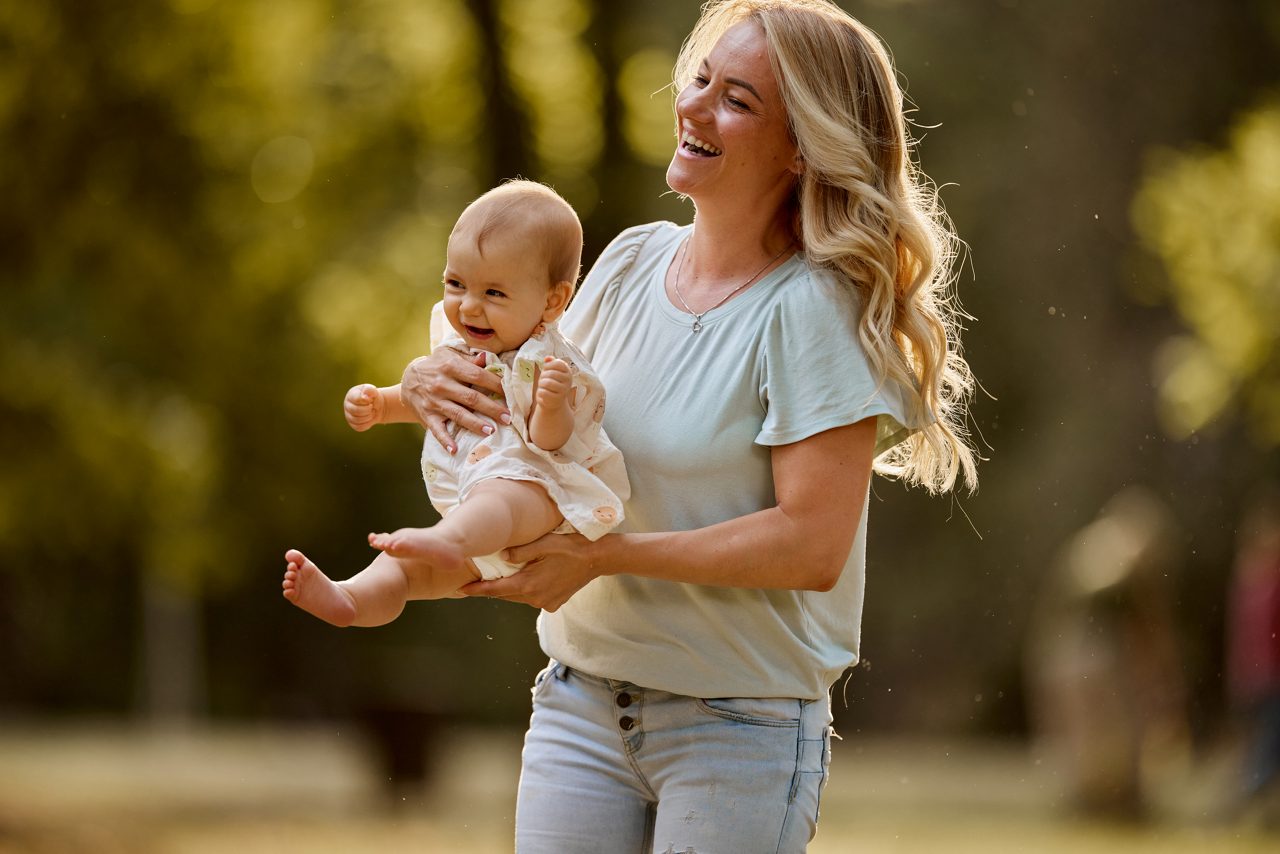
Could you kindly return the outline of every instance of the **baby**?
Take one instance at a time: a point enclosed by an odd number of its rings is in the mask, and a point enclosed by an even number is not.
[[[497,553],[553,532],[578,532],[594,541],[622,521],[622,503],[630,492],[621,456],[602,430],[604,388],[580,351],[560,334],[555,324],[573,294],[580,266],[582,229],[574,210],[555,192],[535,182],[517,180],[487,192],[464,209],[448,240],[443,301],[432,309],[432,344],[484,356],[487,369],[500,375],[512,424],[493,424],[491,433],[478,435],[451,425],[457,449],[452,456],[428,434],[421,464],[430,499],[442,518],[434,527],[369,535],[370,544],[381,551],[369,566],[346,581],[333,582],[298,550],[288,550],[283,586],[284,598],[319,618],[338,626],[378,626],[394,620],[409,600],[457,596],[459,588],[472,581],[507,576],[520,569],[501,560]],[[418,420],[400,398],[399,387],[379,388],[364,383],[347,392],[343,408],[350,427],[361,432],[376,424]]]

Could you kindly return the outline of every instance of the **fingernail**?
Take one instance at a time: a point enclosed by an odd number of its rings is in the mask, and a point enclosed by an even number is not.
[[[505,424],[510,424],[512,419],[510,413],[505,412],[500,415],[500,420]]]
[[[447,448],[448,453],[451,455],[455,454],[457,450],[456,446],[450,444]]]
[[[491,435],[494,431],[494,428],[490,425],[485,424],[482,428],[482,432],[487,435]]]

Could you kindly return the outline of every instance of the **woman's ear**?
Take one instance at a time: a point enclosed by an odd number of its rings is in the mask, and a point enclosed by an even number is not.
[[[797,148],[790,166],[790,171],[798,177],[803,175],[805,170],[805,164],[802,156]]]
[[[552,284],[547,292],[546,306],[542,315],[543,321],[548,322],[554,321],[563,313],[573,293],[573,286],[571,282],[562,281]]]

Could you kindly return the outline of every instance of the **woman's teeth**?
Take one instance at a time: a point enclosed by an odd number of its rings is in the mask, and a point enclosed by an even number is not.
[[[688,148],[706,156],[719,156],[724,152],[715,146],[696,137],[686,131],[682,134],[681,139],[682,143]]]

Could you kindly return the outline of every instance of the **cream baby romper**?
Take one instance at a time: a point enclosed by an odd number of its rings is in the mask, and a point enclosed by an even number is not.
[[[509,425],[496,424],[492,435],[482,436],[449,424],[458,449],[452,456],[430,435],[426,437],[421,464],[430,500],[442,517],[463,501],[476,483],[492,478],[532,481],[542,485],[565,518],[556,533],[578,532],[594,541],[623,521],[622,502],[629,497],[630,489],[620,451],[611,443],[601,426],[605,404],[604,387],[579,349],[562,336],[555,323],[541,324],[520,349],[496,355],[486,352],[487,369],[500,376],[513,423]],[[536,378],[547,355],[567,361],[573,378],[568,400],[574,412],[574,432],[558,451],[546,452],[527,439],[527,419],[531,411]],[[444,320],[442,304],[435,305],[432,315],[432,349],[442,345],[466,352],[466,343]],[[496,554],[471,558],[486,580],[511,575],[522,567],[502,561]]]

